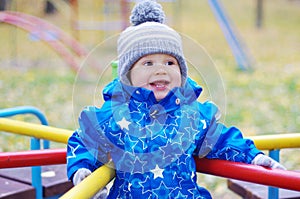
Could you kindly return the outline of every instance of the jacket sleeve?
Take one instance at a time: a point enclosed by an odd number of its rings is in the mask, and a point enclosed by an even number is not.
[[[99,111],[100,109],[93,107],[86,107],[81,113],[79,119],[79,127],[68,140],[67,151],[67,172],[68,178],[72,180],[74,174],[78,169],[82,168],[86,168],[92,171],[92,172],[105,163],[108,162],[108,155],[110,147],[104,134],[101,127],[101,123],[103,119],[103,112]]]
[[[220,116],[219,110],[214,104],[210,103],[205,103],[202,108],[203,108],[209,124],[207,128],[206,135],[201,142],[201,146],[198,152],[199,157],[204,157],[211,159],[219,159],[228,160],[236,162],[252,163],[251,162],[255,156],[262,152],[257,149],[254,144],[253,140],[243,138],[242,132],[235,127],[227,127],[223,124],[219,122]]]
[[[77,129],[72,135],[69,139],[68,141],[67,148],[67,173],[68,179],[72,180],[74,174],[77,170],[81,168],[85,168],[90,170],[93,171],[97,169],[98,167],[102,166],[102,163],[97,160],[89,151],[85,146],[82,141],[79,135],[78,136],[78,132],[81,129]]]

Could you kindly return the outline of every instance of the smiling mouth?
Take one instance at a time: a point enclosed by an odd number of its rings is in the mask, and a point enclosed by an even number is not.
[[[151,81],[150,86],[157,88],[156,89],[162,90],[166,89],[170,82],[166,81],[154,81],[156,82],[152,82]]]

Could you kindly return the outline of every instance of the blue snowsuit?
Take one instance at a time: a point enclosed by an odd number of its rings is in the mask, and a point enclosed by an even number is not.
[[[88,107],[82,111],[79,118],[79,127],[69,139],[67,150],[67,164],[68,176],[71,180],[74,173],[80,168],[86,168],[92,171],[108,161],[108,153],[114,163],[116,171],[116,177],[108,198],[198,198],[212,198],[207,190],[198,186],[196,182],[196,168],[193,156],[205,157],[211,159],[220,159],[248,163],[260,152],[254,145],[252,141],[243,138],[241,132],[235,127],[228,128],[218,122],[220,115],[217,107],[211,102],[200,103],[196,101],[203,89],[192,80],[188,79],[184,87],[172,89],[165,98],[157,102],[152,91],[123,84],[117,78],[103,89],[104,102],[102,108]]]

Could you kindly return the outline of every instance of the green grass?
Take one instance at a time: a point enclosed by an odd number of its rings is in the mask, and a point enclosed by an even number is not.
[[[180,10],[169,3],[163,3],[174,28],[192,38],[202,46],[210,56],[215,65],[209,65],[219,72],[224,84],[226,99],[226,111],[223,116],[226,124],[238,126],[246,136],[267,134],[292,133],[299,132],[300,128],[300,53],[300,22],[299,1],[276,0],[270,1],[264,1],[264,15],[263,28],[259,29],[255,27],[255,1],[251,0],[241,1],[226,0],[222,1],[231,19],[238,29],[239,33],[255,60],[254,70],[250,72],[238,71],[234,58],[218,24],[210,9],[207,1],[181,0]],[[43,111],[47,117],[50,125],[58,127],[72,129],[76,128],[77,114],[84,105],[101,104],[101,89],[110,79],[110,71],[106,68],[103,76],[94,71],[90,72],[87,79],[76,79],[76,75],[64,61],[47,45],[41,42],[34,42],[29,39],[29,35],[24,31],[8,25],[0,24],[0,55],[0,107],[5,108],[27,105],[35,106]],[[29,9],[29,1],[23,1],[14,8],[39,16],[60,27],[71,34],[70,19],[62,11],[53,16],[44,16],[39,9],[35,10]],[[29,146],[29,139],[25,137],[6,133],[0,133],[0,151],[28,150]],[[226,188],[225,180],[205,175],[200,177],[200,183],[208,187],[216,198],[233,197]],[[100,42],[118,32],[80,31],[80,42],[87,48],[91,50]],[[86,2],[80,1],[80,18],[91,21],[101,19],[100,5],[92,1]],[[282,161],[288,169],[299,169],[299,163],[294,157],[299,157],[299,150],[282,150]],[[107,55],[115,53],[113,48],[104,51],[96,50],[93,57],[101,63],[107,63],[108,59],[113,59]],[[206,59],[205,55],[197,50],[187,48],[187,55]],[[207,90],[211,85],[205,85],[203,78],[191,73],[199,82],[203,83],[205,98],[210,96]],[[29,116],[19,116],[15,119],[38,123],[37,119]]]

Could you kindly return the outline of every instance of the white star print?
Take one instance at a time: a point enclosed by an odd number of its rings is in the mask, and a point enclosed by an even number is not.
[[[158,177],[163,178],[163,174],[162,174],[164,170],[164,169],[159,168],[159,167],[157,164],[156,167],[154,169],[150,170],[154,175],[154,179],[156,179]]]
[[[163,152],[163,157],[161,158],[166,159],[168,158],[166,157],[170,157],[168,156],[172,157],[171,154],[168,153],[170,145],[171,145],[171,139],[169,142],[169,139],[165,146],[163,146],[159,147],[159,150]]]
[[[69,145],[69,146],[71,150],[72,156],[67,156],[67,159],[72,158],[76,158],[76,156],[75,152],[79,147],[79,146],[78,144],[75,148]]]
[[[146,121],[146,114],[142,114],[141,119],[136,122],[136,124],[138,124],[141,129],[141,127],[144,121]]]
[[[193,172],[191,175],[192,180],[195,176],[195,173]]]
[[[175,136],[172,140],[172,143],[175,143],[182,144],[182,141],[185,134],[179,131],[175,128],[172,129],[172,134],[175,134],[173,133],[174,131],[176,135]]]
[[[174,189],[176,189],[175,187],[171,187],[165,186],[167,185],[163,182],[165,181],[161,181],[161,182],[158,188],[154,189],[153,188],[153,193],[157,198],[161,198],[162,197],[160,193],[158,192],[163,192],[167,193],[167,192],[171,193]]]
[[[148,175],[144,181],[138,182],[138,183],[142,188],[142,194],[145,194],[147,192],[152,192],[151,189],[150,189],[147,187],[145,188],[144,184],[147,184],[149,182],[150,178]]]
[[[193,128],[192,125],[192,123],[190,127],[186,127],[184,128],[188,134],[190,136],[186,139],[189,139],[190,142],[192,142],[197,139],[198,134],[199,136],[199,132],[198,130]]]
[[[125,144],[122,138],[122,134],[121,133],[115,134],[114,135],[111,131],[110,133],[111,135],[117,138],[118,138],[117,143],[117,144],[124,145]]]
[[[117,122],[117,123],[123,131],[124,127],[125,129],[129,130],[128,126],[132,123],[128,121],[123,117],[121,121]]]
[[[164,125],[160,124],[158,120],[155,119],[150,125],[149,125],[144,126],[146,127],[140,128],[140,132],[145,132],[146,135],[150,135],[151,140],[153,140],[159,137],[161,137],[163,139],[167,139],[166,133],[165,133],[164,129]]]
[[[177,127],[179,126],[177,119],[178,121],[180,117],[176,115],[173,116],[170,114],[167,115],[167,120],[170,120],[170,123],[166,125],[169,126],[171,125]]]
[[[206,121],[205,120],[201,120],[202,125],[203,123],[203,128],[201,129],[206,129],[207,128]]]
[[[136,110],[132,110],[128,112],[131,114],[138,113],[138,114],[142,112],[143,112],[142,109],[142,107],[143,103],[135,100],[133,100],[135,105],[136,105]],[[128,105],[129,107],[129,104]]]
[[[159,123],[159,121],[158,120],[154,120],[152,124],[151,125],[147,125],[145,128],[150,132],[151,140],[153,140],[159,137],[163,138],[161,139],[166,139],[167,137],[164,131],[162,131],[163,129],[163,125]]]
[[[145,150],[147,148],[147,144],[145,143],[146,137],[139,137],[138,140],[140,140],[141,144],[142,142],[143,148],[141,149]]]
[[[137,156],[136,155],[134,162],[133,161],[132,166],[133,164],[132,173],[136,172],[134,173],[144,173],[144,167],[147,163],[147,161],[145,161],[139,160],[141,159]]]
[[[124,137],[125,142],[131,144],[131,150],[129,151],[133,152],[136,145],[137,145],[138,141],[136,141],[132,140],[129,134],[126,134]]]
[[[128,185],[128,190],[131,191],[131,188],[132,184],[130,182]]]
[[[172,162],[179,158],[184,152],[182,148],[182,139],[184,135],[184,133],[178,132],[176,128],[173,128],[172,130],[172,134],[176,134],[176,136],[172,139],[168,140],[168,141],[165,146],[163,146],[159,147],[159,150],[163,152],[162,157],[162,158],[166,160],[167,158],[170,159],[170,157]],[[176,151],[174,150],[175,148],[176,150]]]
[[[194,195],[196,190],[196,188],[191,188],[193,189],[188,189],[188,192],[192,194],[193,196],[192,198],[196,197]],[[201,198],[202,198],[202,197],[201,196]]]
[[[232,160],[234,161],[238,161],[236,159],[236,157],[238,157],[240,153],[236,150],[235,149],[231,149],[233,154],[232,156]],[[230,149],[229,148],[229,150],[230,150]]]
[[[196,120],[198,116],[199,113],[195,111],[190,110],[190,112],[184,111],[183,112],[184,116],[185,114],[184,118],[185,117],[188,119]]]
[[[187,198],[188,196],[183,194],[179,191],[177,195],[176,194],[175,199],[176,199],[179,198],[177,199]]]
[[[176,172],[175,172],[173,176],[173,179],[176,183],[177,181],[179,186],[176,188],[182,189],[182,187],[181,182],[185,180],[181,177],[179,176],[178,176]]]

